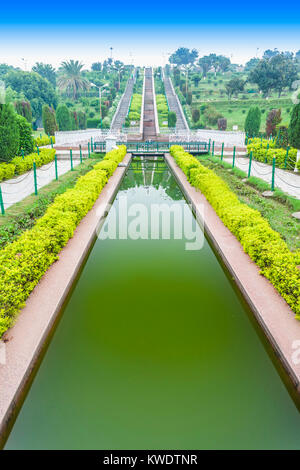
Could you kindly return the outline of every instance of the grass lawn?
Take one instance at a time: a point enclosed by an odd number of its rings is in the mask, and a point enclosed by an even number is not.
[[[288,125],[293,104],[291,98],[292,91],[284,90],[279,99],[277,92],[273,92],[265,99],[259,92],[256,85],[246,83],[244,92],[239,93],[237,97],[232,97],[230,101],[226,94],[225,89],[226,83],[234,77],[238,77],[246,81],[247,75],[243,73],[237,73],[227,72],[223,74],[219,73],[215,75],[211,72],[205,79],[201,79],[197,87],[192,79],[193,73],[189,79],[189,89],[192,91],[193,97],[192,105],[189,106],[189,110],[198,109],[204,104],[209,104],[215,107],[217,111],[227,119],[227,130],[232,130],[233,126],[237,125],[239,130],[244,130],[244,124],[248,111],[251,106],[258,106],[262,112],[261,132],[265,132],[266,117],[270,110],[276,108],[280,108],[282,112],[282,119],[281,124]],[[208,127],[217,129],[217,125]]]

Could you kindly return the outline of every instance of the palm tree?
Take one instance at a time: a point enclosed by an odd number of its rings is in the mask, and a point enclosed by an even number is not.
[[[74,100],[76,100],[80,90],[85,90],[89,89],[89,84],[88,80],[81,76],[82,72],[83,64],[78,61],[71,60],[62,62],[61,66],[63,74],[58,79],[58,87],[62,90],[67,90],[72,91]]]

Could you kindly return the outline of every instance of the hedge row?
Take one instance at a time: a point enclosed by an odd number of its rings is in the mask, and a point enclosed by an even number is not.
[[[35,162],[37,167],[44,165],[54,160],[55,156],[55,149],[42,149],[37,153],[33,153],[25,156],[24,158],[19,156],[15,157],[8,163],[0,163],[0,182],[6,179],[9,179],[17,175],[20,175],[32,169],[33,167],[33,162]]]
[[[128,116],[130,120],[132,120],[139,121],[141,116],[142,99],[142,95],[140,94],[136,94],[136,93],[132,95],[132,99],[131,101],[130,108]]]
[[[275,143],[266,139],[255,138],[250,141],[247,146],[248,156],[252,150],[254,160],[266,163],[271,164],[273,163],[273,159],[275,156],[276,161],[275,163],[276,167],[284,169],[294,169],[296,164],[297,154],[297,149],[293,148],[290,148],[287,156],[287,150],[280,148],[274,148]]]
[[[40,147],[42,146],[51,145],[51,140],[54,145],[55,141],[55,136],[50,136],[43,135],[45,136],[35,138],[34,141],[36,146]]]
[[[103,161],[95,165],[93,169],[83,176],[79,178],[75,186],[55,198],[54,202],[49,206],[46,212],[36,223],[33,228],[24,232],[17,240],[5,246],[0,252],[0,338],[13,323],[17,313],[24,305],[26,300],[41,278],[54,261],[58,260],[58,254],[72,236],[78,224],[92,207],[112,173],[126,154],[126,147],[122,146],[108,153]]]
[[[223,222],[242,244],[244,250],[259,267],[262,273],[273,285],[290,306],[296,314],[296,318],[300,320],[300,272],[297,267],[300,263],[300,253],[292,253],[279,234],[271,228],[269,224],[258,211],[239,201],[238,197],[230,190],[226,183],[211,170],[200,164],[198,160],[187,153],[179,146],[173,146],[170,150],[171,154],[184,172],[191,184],[203,193]]]

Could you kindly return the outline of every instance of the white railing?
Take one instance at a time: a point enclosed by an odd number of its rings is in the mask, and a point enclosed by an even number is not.
[[[144,114],[144,106],[145,88],[145,67],[144,69],[143,87],[142,96],[142,103],[140,117],[140,122],[139,133],[142,134],[143,134],[143,130]]]
[[[153,68],[151,68],[152,84],[152,89],[154,105],[154,111],[155,129],[156,135],[158,135],[160,130],[159,127],[158,117],[157,110],[156,98],[154,81],[154,77]]]
[[[55,145],[61,145],[74,144],[87,143],[91,138],[99,140],[99,141],[104,140],[107,135],[110,131],[109,129],[85,129],[87,130],[65,131],[60,131],[55,133]]]
[[[245,133],[236,131],[223,131],[204,129],[199,130],[191,131],[186,131],[182,130],[173,132],[170,136],[169,140],[173,142],[180,141],[188,142],[193,141],[198,141],[209,142],[209,140],[216,143],[221,144],[243,147],[245,146]]]
[[[173,93],[176,99],[179,109],[180,113],[184,123],[187,130],[189,130],[189,126],[187,121],[181,104],[176,92],[175,91],[172,81],[171,77],[167,77],[169,78],[169,82]]]
[[[127,135],[120,131],[112,131],[109,129],[88,129],[86,130],[69,131],[61,132],[56,132],[55,135],[56,144],[54,145],[61,146],[87,144],[92,138],[94,142],[97,141],[101,142],[106,140],[108,138],[114,138],[118,141],[123,142],[127,142]]]

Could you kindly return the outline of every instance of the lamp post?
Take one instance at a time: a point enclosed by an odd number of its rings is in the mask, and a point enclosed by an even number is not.
[[[95,83],[90,83],[91,86],[94,87],[98,88],[99,92],[100,109],[100,117],[101,129],[102,127],[102,101],[101,103],[102,95],[102,88],[104,88],[108,86],[108,83],[105,84],[100,87],[94,84]]]

